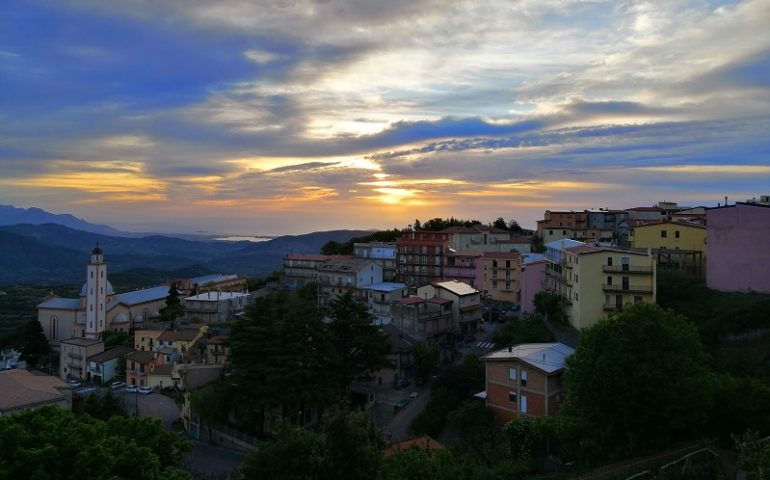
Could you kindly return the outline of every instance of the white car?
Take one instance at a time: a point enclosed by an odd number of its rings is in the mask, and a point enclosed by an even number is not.
[[[126,386],[125,382],[116,382],[118,381],[111,383],[111,389],[114,390],[119,390],[125,387]]]
[[[419,393],[415,391],[410,394],[410,399],[414,400],[415,399],[418,397]]]
[[[80,388],[82,385],[80,381],[78,380],[69,380],[68,384],[69,384],[71,388]]]
[[[139,387],[138,392],[139,393],[145,395],[150,394],[154,391],[153,390],[151,387],[143,386],[144,387]]]
[[[131,393],[135,393],[138,391],[138,387],[134,385],[130,385],[125,388],[125,390],[126,392]]]

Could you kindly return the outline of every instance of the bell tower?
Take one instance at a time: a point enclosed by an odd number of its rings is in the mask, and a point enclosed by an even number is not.
[[[88,338],[99,339],[105,329],[106,321],[106,316],[107,278],[107,264],[104,262],[102,249],[98,245],[91,251],[90,261],[87,266],[86,297],[86,323],[85,336]]]

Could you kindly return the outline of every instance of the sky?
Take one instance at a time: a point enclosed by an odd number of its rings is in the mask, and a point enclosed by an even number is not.
[[[672,200],[689,206],[748,199],[770,191],[770,0],[725,1],[481,0],[161,0],[4,0],[0,20],[0,203],[65,213],[126,230],[276,235],[342,228],[402,228],[418,219],[453,216],[490,222],[499,216],[532,227],[546,209],[625,208]]]

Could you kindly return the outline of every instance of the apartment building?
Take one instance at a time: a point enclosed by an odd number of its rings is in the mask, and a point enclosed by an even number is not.
[[[538,254],[528,254],[522,257],[521,274],[521,287],[520,302],[522,314],[532,314],[535,312],[534,301],[535,294],[547,288],[546,277],[546,267],[550,262],[543,257],[545,256]]]
[[[412,296],[391,301],[391,324],[403,332],[412,337],[425,342],[429,345],[434,345],[443,341],[452,330],[453,326],[453,300],[445,298],[434,297],[426,298]]]
[[[740,202],[732,205],[708,209],[706,213],[707,219],[707,241],[709,252],[707,259],[706,280],[709,288],[722,291],[730,291],[770,293],[770,228],[770,202],[767,202],[767,196],[762,196],[759,202]]]
[[[481,279],[479,287],[485,295],[495,300],[509,302],[518,304],[520,300],[521,284],[521,255],[517,252],[486,252],[479,260],[477,274]]]
[[[524,416],[542,416],[555,414],[562,404],[564,397],[562,378],[566,365],[566,360],[575,350],[561,343],[538,343],[513,346],[493,352],[480,358],[485,363],[485,391],[479,396],[485,399],[487,406],[492,410],[497,424],[502,425],[513,419]]]
[[[629,237],[631,247],[641,249],[651,249],[655,255],[659,267],[664,268],[683,270],[696,274],[701,274],[705,265],[706,251],[706,227],[702,225],[682,222],[667,222],[638,225],[631,230]]]
[[[371,260],[350,258],[345,260],[334,259],[327,262],[317,268],[318,298],[319,306],[325,306],[332,300],[350,291],[354,292],[354,297],[363,303],[367,303],[367,287],[383,282],[383,267]]]
[[[366,301],[369,313],[374,316],[374,323],[378,325],[382,325],[391,323],[391,310],[390,306],[393,301],[403,298],[407,296],[407,289],[406,285],[402,283],[386,282],[381,282],[366,287]]]
[[[480,261],[484,254],[483,252],[475,251],[454,251],[451,248],[445,257],[445,263],[443,277],[445,279],[452,279],[469,284],[475,288],[481,288],[478,275],[480,265]]]
[[[427,299],[432,298],[438,298],[447,299],[452,301],[452,317],[453,321],[452,330],[461,334],[473,333],[477,330],[482,318],[482,313],[481,292],[468,284],[454,280],[436,282],[417,288],[417,296]]]
[[[284,257],[283,262],[283,283],[286,288],[292,291],[298,290],[308,284],[316,282],[317,278],[317,269],[326,262],[335,258],[339,259],[339,257],[324,255],[302,254],[289,254]]]
[[[445,257],[452,245],[453,234],[445,232],[421,231],[404,231],[401,238],[396,242],[397,256],[397,265],[396,280],[413,288],[444,279],[444,273]]]
[[[211,291],[183,299],[184,314],[185,320],[189,322],[203,322],[208,323],[226,321],[243,314],[247,305],[251,302],[252,298],[251,294],[239,292],[228,292]]]
[[[656,303],[656,259],[650,251],[645,252],[604,247],[596,247],[583,244],[575,245],[566,240],[548,245],[545,257],[549,262],[546,268],[547,288],[561,296],[570,323],[577,329],[589,327],[610,312],[622,310],[625,305],[632,303],[647,302]]]
[[[104,342],[96,339],[82,338],[73,338],[60,341],[59,378],[66,380],[70,378],[85,380],[92,380],[87,368],[88,364],[87,359],[104,351]]]
[[[441,231],[452,235],[451,247],[455,252],[464,251],[486,252],[507,251],[500,249],[510,248],[511,233],[510,231],[479,224],[468,227],[451,227]]]
[[[371,259],[383,267],[383,280],[386,282],[393,282],[396,274],[396,243],[374,242],[363,243],[354,243],[354,257],[364,259]]]

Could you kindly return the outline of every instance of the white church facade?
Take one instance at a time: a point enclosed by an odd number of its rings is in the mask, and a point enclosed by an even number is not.
[[[131,332],[135,329],[142,328],[146,321],[159,317],[159,310],[164,307],[169,290],[167,285],[117,294],[108,280],[107,267],[102,249],[97,246],[92,251],[86,269],[86,281],[81,290],[79,298],[65,298],[50,296],[38,305],[38,319],[52,347],[58,348],[61,341],[75,338],[100,339],[105,331]],[[208,275],[203,277],[175,280],[178,284],[183,283],[191,285],[193,289],[244,288],[245,280],[235,275]],[[180,289],[180,298],[184,298],[186,290]]]

